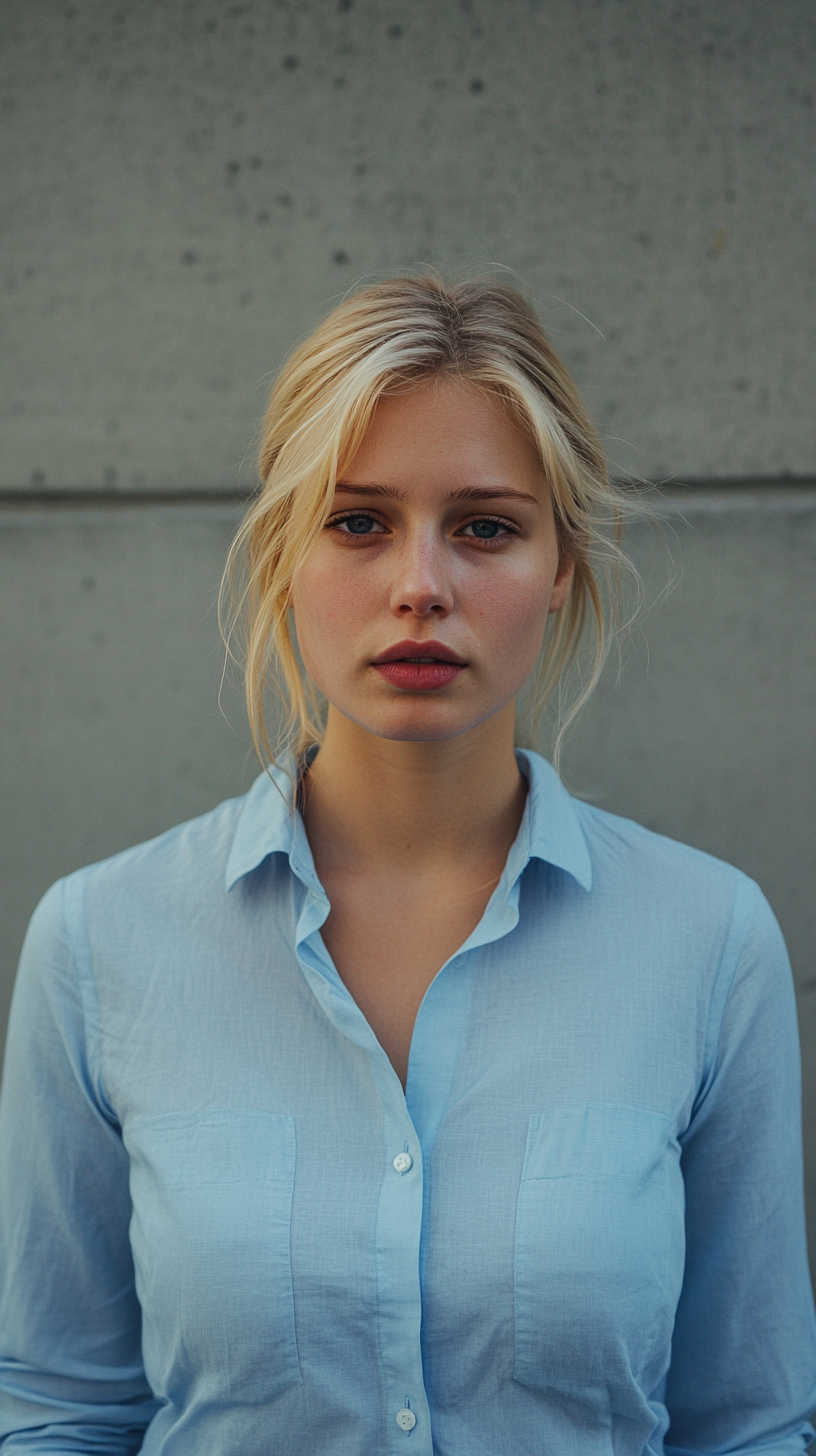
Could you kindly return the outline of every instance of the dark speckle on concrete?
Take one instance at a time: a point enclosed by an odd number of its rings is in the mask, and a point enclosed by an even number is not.
[[[398,24],[392,24],[387,28],[387,33],[390,38],[400,38],[403,34],[403,27]]]
[[[234,159],[227,162],[225,168],[228,175],[235,176],[239,173],[241,166],[240,162]]]
[[[333,252],[332,257],[332,261],[338,266],[348,265],[350,261],[348,254],[343,249],[338,249]]]
[[[343,89],[347,84],[346,78],[342,76],[337,76],[333,78],[332,83],[335,89]]]
[[[338,11],[345,12],[351,10],[353,4],[353,0],[338,0],[337,7]]]
[[[276,195],[275,201],[279,205],[287,208],[293,205],[294,198],[289,193],[281,193]]]
[[[260,224],[268,223],[270,219],[270,214],[265,211],[259,211],[256,216],[256,221]]]
[[[249,159],[248,165],[251,169],[256,170],[262,167],[263,161],[260,156],[254,156]]]
[[[117,472],[115,466],[109,465],[105,467],[103,474],[103,480],[105,485],[111,487],[115,486],[117,482]]]
[[[198,255],[195,251],[188,249],[183,252],[180,257],[181,263],[187,266],[193,265],[198,259]]]
[[[293,54],[290,54],[283,59],[283,68],[289,72],[296,70],[300,64],[299,57]]]
[[[32,486],[40,488],[44,486],[46,482],[45,472],[40,469],[36,469],[31,472],[30,478],[30,482]]]
[[[358,163],[353,168],[354,175],[363,176],[367,174],[368,168],[368,164],[364,163]]]
[[[82,590],[88,592],[92,591],[96,588],[97,582],[93,576],[88,575],[82,578],[80,584]]]
[[[475,78],[470,82],[469,89],[472,94],[479,94],[485,90],[485,83],[483,79],[479,78]]]
[[[217,21],[214,19],[209,19],[204,23],[203,30],[206,33],[211,33],[215,31],[217,27]]]

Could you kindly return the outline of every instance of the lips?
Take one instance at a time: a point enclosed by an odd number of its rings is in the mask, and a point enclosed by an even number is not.
[[[393,686],[409,691],[423,691],[441,688],[452,682],[467,665],[461,657],[443,643],[434,640],[420,641],[408,639],[396,644],[378,656],[372,664],[376,671]]]

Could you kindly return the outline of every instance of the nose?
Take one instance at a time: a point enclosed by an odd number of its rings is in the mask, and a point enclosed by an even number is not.
[[[433,615],[444,619],[453,608],[454,597],[446,561],[444,545],[431,530],[411,533],[392,558],[394,573],[391,585],[391,610],[396,617],[418,616],[422,618]]]

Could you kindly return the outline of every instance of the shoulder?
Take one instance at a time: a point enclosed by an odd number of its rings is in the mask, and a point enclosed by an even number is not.
[[[74,942],[89,918],[96,929],[114,925],[123,934],[134,916],[188,913],[202,900],[212,902],[213,894],[224,890],[226,864],[247,795],[225,801],[206,813],[176,826],[151,839],[67,875],[48,890],[35,911],[29,929],[28,937],[56,936]]]
[[[154,838],[65,876],[47,891],[32,916],[21,953],[15,995],[19,1007],[50,1004],[54,1021],[62,1027],[81,1023],[94,1046],[105,1029],[115,1028],[117,1036],[128,1036],[151,984],[183,988],[190,976],[194,981],[217,944],[235,939],[238,907],[226,889],[226,866],[247,796],[224,802],[205,814],[176,826]]]
[[[80,872],[89,883],[115,889],[122,883],[131,885],[135,882],[157,882],[173,886],[186,884],[190,880],[211,880],[218,875],[223,883],[226,864],[237,827],[248,796],[244,795],[225,801],[204,814],[174,827],[154,838],[123,851]]]
[[[636,908],[640,917],[659,917],[667,929],[673,926],[685,936],[695,927],[739,948],[752,936],[778,942],[781,933],[761,888],[739,868],[704,851],[655,832],[631,820],[573,798],[575,810],[585,836],[593,867],[593,879],[599,895]]]
[[[580,799],[571,799],[596,866],[607,872],[619,869],[681,882],[689,880],[733,886],[737,878],[747,878],[734,866],[704,851],[651,830],[632,820],[601,809]]]

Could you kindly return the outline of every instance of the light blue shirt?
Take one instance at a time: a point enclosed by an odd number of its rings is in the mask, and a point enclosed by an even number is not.
[[[796,1022],[789,967],[777,924],[756,886],[733,868],[570,798],[544,759],[519,754],[531,786],[520,831],[480,924],[430,985],[416,1020],[405,1096],[390,1062],[336,972],[319,933],[329,908],[285,779],[261,776],[246,797],[55,885],[37,910],[25,945],[12,1016],[0,1139],[4,1286],[0,1306],[3,1451],[215,1456],[637,1456],[641,1453],[800,1453],[813,1434],[805,1418],[816,1403],[816,1340],[804,1240]]]

